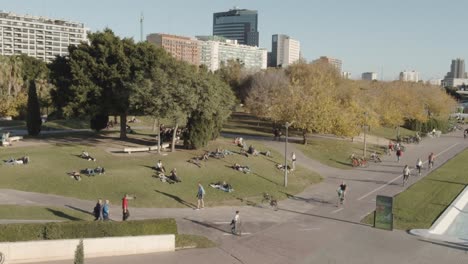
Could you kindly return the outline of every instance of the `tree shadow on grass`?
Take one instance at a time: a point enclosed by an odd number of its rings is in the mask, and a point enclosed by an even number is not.
[[[75,207],[70,205],[64,205],[67,207],[74,210],[90,215],[93,215],[93,213],[89,211],[84,210],[80,208]]]
[[[193,204],[184,200],[177,196],[164,192],[157,190],[154,191],[161,194],[162,194],[168,197],[173,199],[179,203],[187,207],[192,208],[196,208],[196,205]]]
[[[452,184],[456,184],[460,185],[467,186],[468,184],[467,184],[463,182],[448,181],[444,180],[430,179],[430,178],[427,180],[434,181],[448,183]]]
[[[56,216],[62,218],[74,221],[82,220],[84,219],[77,218],[69,215],[61,211],[55,210],[50,208],[46,208],[47,210]]]
[[[231,234],[231,232],[225,230],[215,225],[199,221],[191,219],[185,218],[182,219],[186,220],[192,222],[192,223],[200,225],[204,227],[214,229],[219,231],[223,233]]]

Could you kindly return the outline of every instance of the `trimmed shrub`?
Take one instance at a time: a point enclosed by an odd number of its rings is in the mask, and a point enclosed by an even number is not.
[[[6,241],[13,242],[18,241],[41,240],[68,239],[126,236],[154,235],[165,234],[177,234],[177,226],[174,219],[152,219],[150,220],[131,221],[121,222],[94,222],[82,221],[60,222],[41,224],[22,224],[0,225],[0,241]]]
[[[75,253],[74,264],[83,264],[84,262],[84,249],[83,240],[80,240],[79,244],[77,246]]]

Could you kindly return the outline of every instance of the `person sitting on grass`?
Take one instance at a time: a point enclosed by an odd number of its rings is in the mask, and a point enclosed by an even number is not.
[[[265,151],[267,152],[261,152],[259,153],[267,157],[272,157],[272,155],[270,150]]]
[[[173,181],[176,182],[181,182],[181,180],[177,175],[176,168],[175,168],[170,172],[170,176],[168,178]]]
[[[277,169],[284,170],[286,166],[287,171],[288,170],[289,172],[291,169],[291,167],[289,165],[285,166],[286,165],[280,164],[278,164],[276,165]]]
[[[163,165],[161,160],[160,160],[156,163],[155,170],[158,172],[165,173],[165,167]]]
[[[98,175],[105,174],[105,170],[104,167],[102,167],[98,166],[98,167],[94,169],[95,173],[96,173],[100,174]]]
[[[88,152],[84,151],[83,150],[80,156],[80,157],[89,161],[96,161],[96,159],[90,156]]]

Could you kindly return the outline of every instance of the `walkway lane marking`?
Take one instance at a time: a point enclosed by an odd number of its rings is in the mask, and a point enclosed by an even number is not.
[[[229,224],[232,222],[212,222],[215,224]]]
[[[241,235],[249,235],[253,233],[246,232],[242,232]],[[235,234],[227,233],[222,234],[225,236],[231,236]]]
[[[299,231],[307,231],[316,230],[320,230],[320,228],[316,227],[318,228],[309,228],[299,229]]]
[[[338,209],[337,209],[331,212],[333,214],[338,212],[344,210],[344,208],[340,208]]]
[[[399,179],[404,175],[401,174],[392,180],[381,186],[368,193],[364,195],[359,198],[358,197],[358,202],[359,201],[382,189]],[[461,143],[456,143],[454,144],[448,148],[437,154],[435,155],[438,156],[446,152],[456,146],[460,144]],[[427,161],[423,162],[426,163]]]

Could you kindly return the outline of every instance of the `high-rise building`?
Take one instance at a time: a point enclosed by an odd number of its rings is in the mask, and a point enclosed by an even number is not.
[[[377,80],[377,73],[373,72],[366,72],[362,73],[362,80],[366,80],[370,81]]]
[[[168,52],[175,58],[189,63],[198,66],[200,63],[200,58],[198,42],[196,39],[192,39],[187,37],[165,34],[155,33],[157,34],[149,34],[147,37],[147,41],[156,45],[164,48]]]
[[[236,40],[231,40],[216,36],[199,36],[195,37],[199,40],[200,50],[200,63],[207,66],[208,69],[213,72],[219,69],[222,63],[225,63],[230,60],[238,60],[243,66],[245,68],[253,71],[267,68],[267,50],[251,46],[238,44]]]
[[[228,39],[237,40],[239,44],[247,45],[252,46],[259,46],[258,18],[258,14],[256,10],[239,9],[235,8],[230,10],[226,12],[219,12],[213,14],[213,36],[220,36],[224,37]]]
[[[276,34],[272,36],[272,50],[269,56],[269,65],[267,66],[274,67],[286,67],[291,64],[299,60],[300,58],[300,42],[289,37],[289,36],[281,34]]]
[[[451,70],[447,74],[442,82],[442,86],[447,87],[458,87],[464,85],[468,83],[468,76],[466,72],[465,71],[465,63],[463,59],[458,58],[453,60],[452,61],[451,66]]]
[[[321,57],[313,61],[313,63],[317,63],[321,62],[323,63],[327,63],[335,67],[338,71],[340,74],[342,71],[342,61],[339,59],[329,57],[325,56],[321,56]]]
[[[48,62],[54,59],[58,55],[63,56],[68,54],[68,46],[73,45],[77,45],[83,42],[87,42],[87,29],[84,24],[60,19],[56,19],[26,15],[20,15],[0,11],[0,55],[12,55],[25,54]]]
[[[454,60],[452,60],[451,67],[451,71],[447,73],[446,78],[467,78],[467,74],[465,71],[465,63],[463,59],[458,58]]]
[[[418,82],[419,80],[419,73],[413,70],[414,71],[410,71],[404,70],[406,71],[400,72],[399,79],[400,81],[411,82]]]

